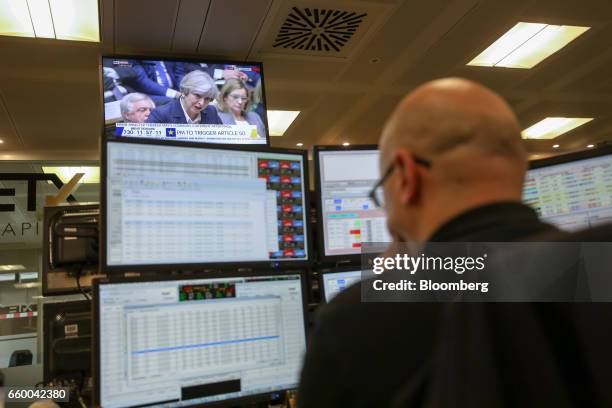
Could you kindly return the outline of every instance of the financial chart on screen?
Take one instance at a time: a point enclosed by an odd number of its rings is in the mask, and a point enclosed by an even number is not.
[[[323,288],[325,302],[328,303],[336,296],[361,280],[362,270],[357,270],[355,271],[333,272],[322,274]]]
[[[543,219],[565,230],[575,230],[585,228],[612,221],[612,155],[607,155],[528,170],[523,191],[523,201],[534,208]]]
[[[270,277],[199,279],[150,282],[101,284],[99,288],[99,381],[100,401],[103,407],[119,407],[141,405],[183,406],[239,398],[297,387],[305,345],[305,329],[301,280],[298,274]]]
[[[307,260],[305,211],[304,207],[303,156],[299,154],[260,152],[173,146],[166,144],[146,144],[109,141],[107,145],[106,166],[106,246],[107,264],[111,266],[129,265],[182,264],[280,260]]]
[[[379,178],[378,161],[378,150],[318,150],[318,156],[321,202],[321,215],[324,237],[324,251],[326,256],[360,254],[362,242],[390,242],[391,238],[388,233],[384,211],[376,206],[368,196],[369,192]]]

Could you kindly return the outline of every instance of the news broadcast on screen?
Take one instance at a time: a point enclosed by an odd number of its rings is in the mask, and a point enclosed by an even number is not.
[[[268,144],[268,138],[262,69],[260,63],[245,63],[241,64],[216,62],[212,63],[193,60],[160,60],[102,57],[102,78],[104,105],[105,134],[109,135],[224,144]]]

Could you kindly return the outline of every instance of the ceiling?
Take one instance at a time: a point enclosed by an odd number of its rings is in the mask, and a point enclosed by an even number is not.
[[[582,149],[588,144],[606,143],[612,134],[612,2],[608,0],[430,0],[426,1],[392,0],[143,0],[100,0],[101,18],[101,43],[97,44],[0,36],[0,138],[5,141],[0,147],[0,160],[98,160],[102,122],[99,69],[100,55],[154,55],[260,61],[264,63],[266,96],[269,109],[299,110],[303,111],[284,136],[271,138],[271,146],[294,147],[300,141],[309,149],[315,144],[376,143],[382,126],[395,104],[408,92],[424,81],[445,76],[461,76],[481,82],[503,95],[515,109],[524,128],[547,116],[590,116],[595,120],[552,141],[527,141],[527,147],[534,157]],[[592,26],[591,30],[531,70],[468,67],[464,65],[518,21],[525,21]],[[346,11],[360,17],[358,27],[338,50],[304,50],[279,47],[279,31],[292,7]],[[553,143],[560,143],[561,149],[552,150]]]

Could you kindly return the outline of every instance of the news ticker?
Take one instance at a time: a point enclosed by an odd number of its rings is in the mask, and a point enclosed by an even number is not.
[[[267,144],[265,135],[260,135],[255,125],[244,124],[236,125],[200,124],[160,124],[138,123],[117,123],[115,129],[115,136],[134,137],[175,140],[182,141],[191,141],[209,143],[257,144]]]

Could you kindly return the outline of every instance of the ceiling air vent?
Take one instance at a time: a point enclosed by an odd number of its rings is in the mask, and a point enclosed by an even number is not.
[[[305,8],[294,7],[290,9],[287,17],[281,26],[272,47],[298,50],[337,53],[344,47],[357,31],[367,14],[329,9]]]

